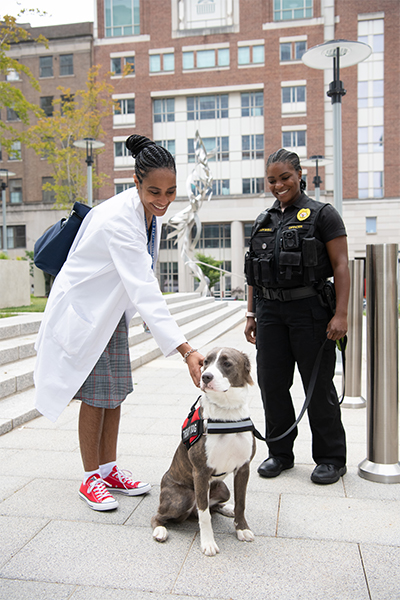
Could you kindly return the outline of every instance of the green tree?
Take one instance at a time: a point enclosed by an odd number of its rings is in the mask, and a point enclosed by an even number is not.
[[[0,18],[0,73],[6,77],[13,72],[20,74],[24,74],[28,79],[33,88],[40,90],[39,83],[34,77],[29,68],[7,54],[12,46],[27,40],[32,39],[28,31],[16,23],[17,18],[26,13],[33,12],[41,14],[40,11],[33,9],[22,9],[16,17],[5,15]],[[28,124],[31,116],[40,114],[40,109],[35,105],[29,102],[18,87],[11,82],[3,79],[0,83],[0,109],[13,109],[18,115],[20,121],[25,124]],[[16,127],[2,119],[0,122],[0,144],[9,152],[14,141],[21,139],[21,132],[19,126]],[[47,39],[42,35],[34,40],[47,46]]]
[[[87,200],[86,189],[86,166],[84,160],[85,156],[83,150],[75,147],[73,141],[89,137],[100,140],[104,135],[102,124],[103,119],[112,114],[114,103],[112,99],[113,86],[104,79],[98,77],[99,67],[95,66],[89,71],[85,89],[77,90],[72,94],[70,88],[58,87],[62,99],[53,103],[53,116],[46,116],[43,112],[36,124],[29,127],[24,137],[24,143],[32,148],[52,166],[53,172],[53,183],[46,183],[43,189],[52,190],[55,194],[57,208],[67,208],[76,200],[83,201]],[[93,188],[99,187],[104,183],[105,175],[97,173],[93,170]]]
[[[200,269],[202,270],[204,275],[209,278],[209,287],[210,289],[221,279],[219,278],[225,274],[218,270],[212,267],[222,268],[223,260],[217,260],[210,256],[205,255],[200,253],[196,253],[195,256],[196,260],[206,264],[199,264]]]

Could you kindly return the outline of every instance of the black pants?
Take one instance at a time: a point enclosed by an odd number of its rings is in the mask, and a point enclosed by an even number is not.
[[[331,317],[330,312],[321,305],[318,296],[284,302],[277,300],[257,299],[257,330],[256,334],[258,383],[261,390],[265,413],[267,437],[274,437],[284,433],[296,420],[290,392],[293,381],[295,362],[298,367],[306,393],[315,360],[321,346],[326,337],[326,327]],[[336,390],[333,383],[336,353],[335,342],[328,341],[326,345],[313,395],[308,410],[308,416],[312,434],[312,457],[317,464],[327,463],[342,467],[346,461],[346,442]],[[278,457],[286,463],[294,461],[293,444],[297,434],[297,428],[280,441],[268,443],[270,457]]]

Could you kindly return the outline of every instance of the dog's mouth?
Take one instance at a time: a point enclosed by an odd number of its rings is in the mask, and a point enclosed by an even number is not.
[[[223,388],[216,385],[214,381],[212,381],[208,384],[207,384],[202,381],[200,383],[200,389],[203,391],[209,391],[222,392],[224,393],[228,391],[229,387],[229,386]]]

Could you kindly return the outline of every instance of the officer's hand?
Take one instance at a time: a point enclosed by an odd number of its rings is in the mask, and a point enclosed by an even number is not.
[[[247,341],[253,344],[256,344],[256,321],[254,317],[248,317],[246,320],[246,324],[244,332]]]
[[[347,320],[346,316],[342,316],[335,314],[327,326],[327,335],[328,339],[335,341],[340,339],[344,337],[347,332]]]

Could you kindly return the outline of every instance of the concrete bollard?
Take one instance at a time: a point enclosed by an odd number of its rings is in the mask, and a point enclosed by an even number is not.
[[[399,442],[398,430],[399,426],[398,385],[398,296],[397,289],[398,245],[394,244],[367,245],[367,427],[367,458],[359,464],[358,472],[360,476],[371,481],[385,483],[400,483]]]
[[[366,404],[365,400],[362,396],[361,388],[362,376],[362,346],[363,336],[362,332],[363,324],[363,294],[364,272],[364,260],[350,260],[349,265],[351,284],[348,311],[348,342],[346,352],[345,387],[345,395],[342,406],[349,408],[363,408]]]

